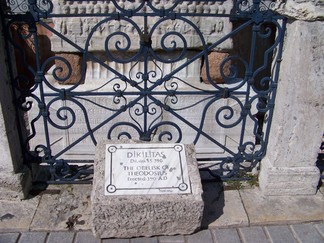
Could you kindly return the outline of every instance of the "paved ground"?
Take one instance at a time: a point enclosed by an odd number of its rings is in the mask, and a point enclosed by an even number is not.
[[[27,200],[22,200],[8,193],[0,193],[0,243],[73,243],[90,243],[94,242],[111,243],[220,243],[243,242],[249,243],[280,242],[288,243],[293,242],[316,243],[324,243],[324,187],[321,187],[316,195],[274,197],[264,196],[258,188],[223,191],[217,184],[203,184],[204,190],[203,198],[205,203],[205,207],[202,225],[205,229],[191,235],[179,236],[166,236],[147,238],[119,239],[111,239],[99,240],[94,238],[91,231],[91,204],[90,199],[91,185],[59,186],[50,187],[45,191],[38,193]]]
[[[313,243],[324,243],[324,222],[312,222],[314,223],[309,223],[286,225],[257,226],[230,228],[218,228],[207,230],[203,230],[191,235],[166,236],[146,238],[147,237],[128,239],[105,239],[101,240],[95,239],[90,231],[66,232],[26,232],[0,233],[0,243],[74,243],[130,243],[224,243],[237,243],[241,242],[248,243],[264,243],[268,242],[274,243],[278,242],[290,243],[294,242]]]

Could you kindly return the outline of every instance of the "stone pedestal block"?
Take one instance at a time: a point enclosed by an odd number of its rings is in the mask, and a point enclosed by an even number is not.
[[[319,170],[316,166],[302,167],[276,167],[272,165],[270,160],[266,156],[266,158],[262,160],[262,167],[259,178],[260,183],[260,187],[264,195],[271,196],[277,196],[300,195],[315,195],[319,181]]]
[[[116,195],[104,196],[104,189],[105,180],[104,176],[105,160],[105,145],[112,142],[108,142],[100,142],[97,147],[94,169],[94,177],[92,195],[92,228],[94,235],[98,238],[126,238],[142,236],[164,235],[187,234],[192,233],[200,227],[203,211],[202,188],[193,145],[186,145],[186,151],[188,170],[192,192],[189,194],[172,194],[154,195],[150,194],[144,195]]]
[[[278,85],[276,101],[266,157],[262,161],[259,181],[260,187],[265,195],[298,195],[315,194],[320,177],[319,169],[315,165],[319,150],[320,143],[324,128],[324,103],[323,96],[324,84],[322,80],[324,76],[323,67],[324,58],[323,54],[324,50],[324,26],[322,22],[314,22],[294,21],[287,24],[287,34],[282,59],[280,78]]]

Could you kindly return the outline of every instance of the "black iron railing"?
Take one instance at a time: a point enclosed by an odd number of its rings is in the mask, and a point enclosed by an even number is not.
[[[285,19],[271,10],[271,1],[153,1],[102,1],[26,0],[22,1],[9,1],[1,6],[1,16],[4,23],[5,36],[9,46],[14,48],[14,53],[8,49],[8,56],[12,65],[11,76],[18,109],[28,113],[28,135],[21,137],[27,163],[46,164],[50,169],[50,181],[58,183],[70,181],[75,182],[89,181],[95,145],[99,139],[139,139],[145,141],[195,143],[197,150],[197,156],[201,169],[217,179],[244,178],[265,156],[275,101],[285,26]],[[214,69],[217,77],[213,76]]]

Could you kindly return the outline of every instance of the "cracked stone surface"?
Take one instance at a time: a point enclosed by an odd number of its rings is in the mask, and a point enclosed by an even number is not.
[[[41,230],[62,231],[69,230],[90,230],[90,223],[89,219],[91,214],[90,209],[90,199],[91,185],[65,185],[63,186],[57,186],[47,189],[41,197],[40,203],[31,225],[31,231]]]
[[[241,190],[240,192],[242,200],[250,221],[251,225],[282,223],[295,223],[320,220],[318,221],[324,220],[324,195],[318,192],[316,195],[296,196],[264,196],[258,187],[257,189]]]
[[[8,232],[14,230],[28,231],[31,223],[39,202],[40,197],[38,196],[31,199],[25,200],[0,200],[0,232]]]

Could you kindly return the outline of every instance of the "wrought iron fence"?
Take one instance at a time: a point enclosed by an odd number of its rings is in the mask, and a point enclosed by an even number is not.
[[[285,26],[285,18],[272,11],[273,1],[248,0],[230,1],[171,1],[161,0],[131,1],[115,0],[105,1],[26,0],[22,1],[8,1],[1,5],[1,13],[11,66],[11,77],[18,109],[26,113],[21,126],[27,126],[27,136],[21,135],[22,145],[25,150],[25,160],[29,166],[33,163],[49,166],[50,181],[56,183],[69,182],[82,183],[90,180],[95,145],[99,139],[139,139],[145,141],[195,143],[197,150],[197,156],[201,170],[218,179],[241,179],[257,165],[265,155],[269,135],[278,79]],[[14,53],[9,51],[13,47]]]

